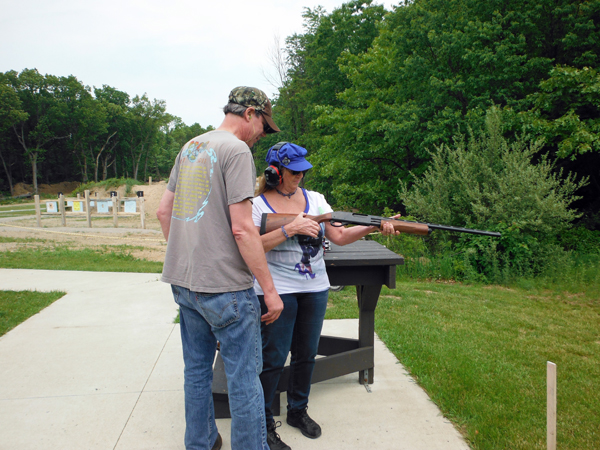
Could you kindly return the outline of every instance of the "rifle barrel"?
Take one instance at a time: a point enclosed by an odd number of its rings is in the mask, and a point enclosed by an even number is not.
[[[466,233],[482,235],[489,236],[497,237],[501,237],[501,233],[481,230],[449,226],[432,224],[427,223],[427,226],[433,229],[437,229],[441,230]]]

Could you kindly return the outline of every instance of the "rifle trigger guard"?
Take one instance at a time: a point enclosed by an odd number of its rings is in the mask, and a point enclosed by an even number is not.
[[[330,219],[330,224],[335,227],[341,227],[345,225],[346,224],[342,221],[332,219],[331,221]]]

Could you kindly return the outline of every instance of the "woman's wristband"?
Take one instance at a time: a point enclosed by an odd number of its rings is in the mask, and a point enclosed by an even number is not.
[[[282,232],[286,239],[286,240],[291,238],[290,237],[285,230],[284,226],[281,227]]]

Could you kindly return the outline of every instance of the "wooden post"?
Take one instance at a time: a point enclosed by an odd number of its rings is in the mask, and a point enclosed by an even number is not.
[[[35,202],[36,218],[38,227],[41,227],[41,216],[40,199],[39,195],[36,195],[34,196]]]
[[[149,177],[149,184],[151,187],[152,183],[152,177]]]
[[[59,208],[61,216],[61,222],[63,227],[66,227],[66,219],[65,204],[64,195],[61,193],[59,197]]]
[[[117,228],[118,226],[118,198],[117,196],[113,196],[112,198],[111,196],[113,212],[113,217],[114,227]]]
[[[89,190],[85,190],[85,207],[87,224],[88,228],[92,227],[91,221],[90,196],[90,192]]]
[[[556,364],[548,361],[547,364],[547,450],[556,450],[556,430],[557,408],[557,383]]]
[[[144,197],[138,197],[137,199],[139,207],[141,222],[141,228],[144,229],[145,229],[145,218]]]

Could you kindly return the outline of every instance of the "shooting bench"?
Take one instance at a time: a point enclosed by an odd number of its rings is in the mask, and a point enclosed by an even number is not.
[[[331,285],[347,286],[352,285],[356,286],[359,315],[359,339],[351,339],[321,335],[319,344],[318,355],[312,379],[312,384],[359,371],[358,381],[362,384],[372,384],[374,379],[374,321],[376,305],[383,285],[394,289],[396,285],[396,266],[404,264],[404,259],[400,256],[374,241],[361,240],[343,247],[331,244],[331,250],[325,251],[325,263]],[[223,361],[218,352],[214,368],[212,391],[216,418],[230,418],[227,390],[227,384]],[[284,368],[272,408],[275,415],[280,415],[280,394],[287,390],[289,375],[289,366]]]

